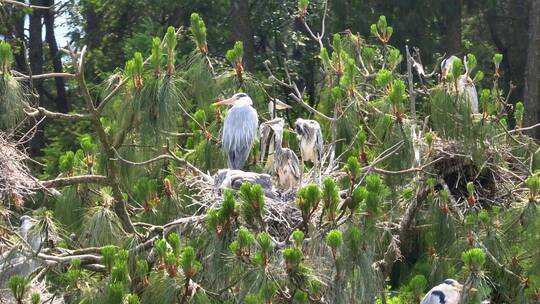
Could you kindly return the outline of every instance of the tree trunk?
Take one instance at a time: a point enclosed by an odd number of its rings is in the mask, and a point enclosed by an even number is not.
[[[32,75],[41,74],[43,73],[43,63],[42,20],[42,10],[38,9],[35,9],[30,16],[29,29],[29,58],[31,71]],[[31,156],[37,156],[41,155],[41,149],[44,144],[43,123],[36,130],[36,132],[30,143],[30,152]],[[43,105],[44,96],[42,82],[41,80],[33,80],[32,85],[39,95],[38,102],[39,107]],[[43,6],[43,1],[39,0],[32,0],[29,4]]]
[[[462,21],[461,23],[462,15],[462,0],[449,0],[445,6],[447,12],[442,12],[445,14],[444,21],[445,40],[446,40],[445,46],[445,51],[448,56],[453,55],[459,54],[462,50]]]
[[[244,61],[245,69],[251,72],[253,72],[255,68],[255,62],[254,39],[249,17],[249,5],[248,0],[231,0],[231,23],[233,39],[243,42],[244,50]]]
[[[51,9],[45,13],[44,17],[44,21],[46,30],[46,41],[49,47],[50,55],[53,67],[54,72],[59,73],[63,73],[63,68],[60,54],[58,51],[58,47],[54,31],[54,26],[55,14]],[[55,102],[57,110],[62,113],[66,113],[69,111],[69,107],[66,94],[66,91],[64,78],[60,77],[55,77],[55,83],[57,95],[55,99]],[[45,0],[45,6],[54,6],[54,0]]]
[[[525,75],[524,95],[525,105],[525,125],[529,126],[540,122],[540,49],[540,1],[532,1],[529,13],[529,42],[527,54],[527,61]],[[531,131],[531,135],[537,139],[540,139],[540,128],[536,128]]]

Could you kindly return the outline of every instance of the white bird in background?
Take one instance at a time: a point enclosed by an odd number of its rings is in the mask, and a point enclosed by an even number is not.
[[[309,120],[298,118],[295,123],[299,144],[301,153],[302,161],[311,161],[315,164],[319,164],[322,160],[323,148],[323,141],[321,128],[318,122],[314,120]]]
[[[471,108],[471,112],[474,114],[479,113],[478,102],[478,97],[476,88],[473,81],[470,76],[470,71],[468,70],[467,61],[466,57],[464,57],[465,70],[465,74],[460,76],[457,82],[457,88],[459,93],[464,94],[469,101]],[[452,56],[442,61],[441,66],[441,80],[445,79],[450,71],[453,63],[459,57]]]
[[[272,171],[277,177],[279,189],[286,190],[295,188],[298,184],[300,180],[301,174],[298,157],[296,155],[291,149],[282,147],[282,140],[284,124],[284,120],[281,118],[276,118],[269,121],[262,123],[260,127],[261,139],[261,147],[273,147],[273,160],[271,159],[270,150],[268,153],[268,158],[272,163]],[[263,157],[265,153],[264,149],[261,153]]]
[[[215,103],[212,105],[232,105],[232,108],[229,110],[225,119],[222,135],[222,142],[223,148],[228,157],[229,168],[239,170],[243,168],[249,156],[252,145],[254,141],[258,125],[258,116],[256,110],[252,107],[253,103],[250,97],[244,93],[238,93],[229,98]]]
[[[287,104],[276,98],[272,98],[268,103],[268,110],[270,114],[270,118],[273,119],[277,117],[277,113],[276,112],[280,110],[284,110],[292,108],[291,106]]]
[[[23,253],[20,248],[14,246],[14,248],[0,256],[0,287],[13,275],[18,275],[27,276],[36,270],[43,262],[35,258],[31,255],[27,253]],[[30,245],[32,251],[37,252],[47,246],[45,234],[39,232],[32,229],[38,221],[27,215],[23,215],[19,221],[19,234],[24,241]]]
[[[455,280],[451,279],[446,279],[443,283],[434,287],[425,295],[420,304],[456,304],[459,302],[463,286]]]

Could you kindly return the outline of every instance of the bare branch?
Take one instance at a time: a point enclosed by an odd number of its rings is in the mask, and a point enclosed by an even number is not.
[[[111,182],[109,180],[106,176],[98,175],[79,175],[81,176],[63,177],[54,179],[41,182],[43,186],[48,187],[61,187],[84,183],[90,183],[94,184],[107,185]]]
[[[10,4],[12,5],[26,8],[39,9],[51,10],[54,6],[45,6],[31,5],[26,3],[13,0],[0,0],[0,6],[2,6],[2,4]]]
[[[50,73],[34,75],[27,75],[17,72],[14,71],[14,75],[20,75],[18,76],[12,77],[17,80],[36,79],[44,79],[61,77],[66,78],[75,78],[76,76],[75,74],[67,73]]]
[[[33,107],[28,106],[25,112],[28,116],[32,117],[36,117],[40,115],[43,116],[54,119],[59,119],[71,121],[78,121],[87,119],[91,119],[91,116],[87,114],[68,114],[50,111],[42,107],[33,108]]]

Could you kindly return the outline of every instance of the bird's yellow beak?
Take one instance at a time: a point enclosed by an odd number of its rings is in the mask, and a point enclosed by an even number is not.
[[[475,288],[470,288],[470,289],[471,292],[475,292],[479,290]]]
[[[213,103],[212,106],[227,105],[232,105],[236,99],[237,98],[232,97],[221,101],[220,101]]]

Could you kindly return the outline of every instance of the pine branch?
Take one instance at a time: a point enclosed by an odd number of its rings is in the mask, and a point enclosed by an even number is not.
[[[105,176],[99,175],[82,175],[78,176],[68,177],[57,178],[52,180],[42,181],[41,184],[46,187],[50,188],[59,187],[63,187],[77,184],[86,183],[105,185],[109,185],[110,183],[109,179]]]

